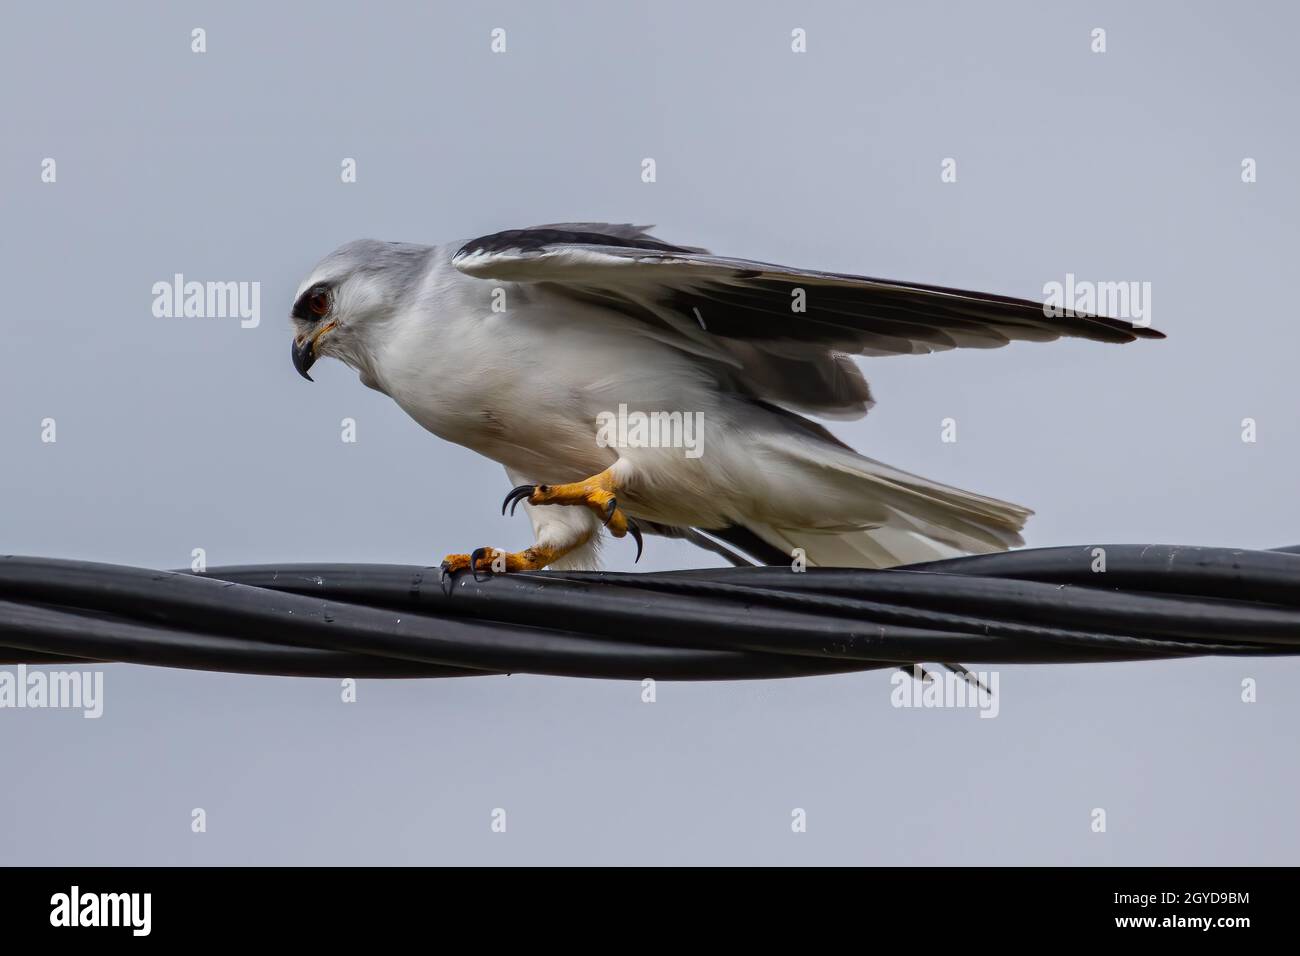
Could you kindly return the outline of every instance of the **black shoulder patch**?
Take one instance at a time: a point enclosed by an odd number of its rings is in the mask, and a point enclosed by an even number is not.
[[[502,231],[472,240],[458,249],[456,256],[477,253],[491,253],[515,250],[526,252],[535,252],[552,245],[582,245],[640,249],[663,252],[691,253],[699,250],[663,242],[643,233],[633,233],[629,229],[626,235],[582,230],[572,230],[550,227],[537,227]]]

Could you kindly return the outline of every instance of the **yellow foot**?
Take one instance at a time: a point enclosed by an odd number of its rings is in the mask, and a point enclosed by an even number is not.
[[[476,572],[501,573],[543,569],[548,563],[562,556],[554,549],[535,546],[521,552],[509,552],[487,547],[477,549],[470,554],[448,554],[441,564],[441,569],[445,574],[463,570],[472,570]]]
[[[596,514],[614,537],[620,538],[630,533],[637,544],[637,562],[642,554],[643,542],[640,530],[632,519],[628,518],[618,506],[615,481],[608,469],[581,482],[552,485],[520,485],[510,491],[503,502],[501,514],[513,514],[519,502],[526,499],[531,505],[580,505],[588,508]]]

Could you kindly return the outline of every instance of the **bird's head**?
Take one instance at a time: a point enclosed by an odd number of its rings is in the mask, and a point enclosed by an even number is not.
[[[359,240],[345,244],[321,260],[299,287],[290,316],[293,330],[292,357],[295,369],[310,381],[309,370],[319,357],[332,356],[355,368],[365,370],[376,331],[401,305],[417,285],[432,251],[430,247],[372,240]]]

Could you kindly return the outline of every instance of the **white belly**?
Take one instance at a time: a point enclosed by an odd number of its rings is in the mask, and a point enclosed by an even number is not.
[[[619,459],[622,449],[601,443],[601,424],[623,406],[633,411],[703,414],[705,405],[716,401],[707,378],[688,356],[639,334],[637,324],[602,310],[580,317],[545,309],[522,308],[514,312],[457,315],[414,321],[392,338],[383,358],[382,387],[412,418],[437,436],[473,450],[539,482],[575,481],[603,470]],[[684,457],[680,449],[646,449],[639,458]]]

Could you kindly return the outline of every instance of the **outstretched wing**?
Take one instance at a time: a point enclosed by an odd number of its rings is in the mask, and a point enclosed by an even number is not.
[[[453,257],[454,266],[468,275],[500,281],[538,283],[561,295],[606,306],[646,322],[650,334],[734,369],[736,384],[758,397],[800,410],[832,415],[861,414],[871,405],[866,382],[847,355],[920,354],[954,348],[995,348],[1013,341],[1049,341],[1066,336],[1115,343],[1165,336],[1154,329],[1103,316],[1046,316],[1042,303],[935,286],[802,269],[712,255],[703,249],[669,244],[649,235],[642,226],[571,222],[490,234],[466,243]]]

